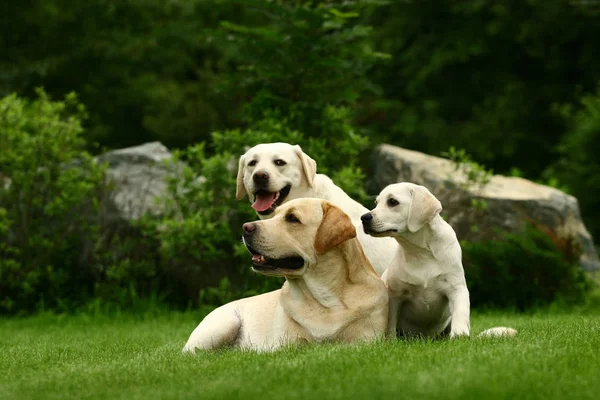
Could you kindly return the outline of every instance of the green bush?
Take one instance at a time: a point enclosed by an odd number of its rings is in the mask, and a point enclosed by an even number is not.
[[[327,135],[330,128],[330,106],[354,105],[362,94],[374,92],[368,71],[380,60],[388,56],[374,51],[370,43],[373,28],[365,23],[361,15],[376,4],[363,1],[288,2],[256,0],[233,1],[253,18],[242,23],[221,21],[221,28],[214,33],[222,45],[236,49],[234,60],[238,67],[231,75],[228,81],[235,86],[227,89],[236,93],[242,90],[249,95],[240,115],[247,121],[254,122],[263,118],[265,110],[276,110],[281,118],[285,118],[291,128],[301,131],[307,136]]]
[[[58,307],[74,298],[80,299],[90,295],[93,271],[85,264],[85,240],[97,235],[96,211],[102,193],[103,171],[83,149],[86,143],[82,137],[81,121],[85,111],[74,95],[67,95],[63,101],[52,102],[43,91],[39,89],[37,100],[26,101],[13,95],[0,99],[0,172],[11,181],[0,185],[0,312],[16,312],[41,307]]]
[[[237,158],[249,147],[259,143],[282,141],[301,144],[304,150],[318,161],[319,171],[326,172],[353,197],[364,200],[363,175],[355,160],[368,144],[365,138],[353,132],[350,121],[352,115],[348,108],[327,106],[320,122],[330,135],[308,137],[289,127],[289,121],[276,112],[257,122],[251,128],[213,133],[211,140],[176,152],[170,163],[185,162],[168,182],[168,193],[161,199],[165,212],[160,216],[146,215],[137,222],[118,224],[105,220],[103,201],[110,188],[105,183],[104,170],[86,153],[81,120],[85,112],[72,94],[60,102],[52,102],[42,90],[35,101],[25,101],[13,95],[0,100],[0,180],[0,309],[2,313],[28,312],[41,307],[58,310],[72,310],[87,304],[98,310],[105,304],[141,311],[148,304],[155,306],[163,304],[178,308],[212,306],[279,287],[283,280],[266,278],[251,271],[250,255],[240,241],[242,223],[258,219],[247,201],[235,201]],[[582,300],[589,285],[577,264],[575,251],[558,250],[550,238],[532,227],[521,234],[505,234],[500,241],[463,244],[466,273],[474,306],[525,309],[559,300],[574,303]]]
[[[13,91],[28,96],[36,86],[42,86],[55,97],[74,90],[89,110],[86,135],[89,147],[95,143],[112,148],[159,140],[169,146],[184,146],[208,138],[211,131],[231,125],[239,106],[238,92],[224,93],[219,87],[227,70],[233,68],[227,46],[215,45],[207,30],[217,27],[221,19],[245,20],[245,10],[228,1],[187,0],[166,2],[162,0],[124,1],[88,0],[84,2],[73,2],[69,0],[46,0],[38,2],[4,2],[0,20],[0,47],[4,52],[0,65],[0,96]],[[32,35],[43,36],[44,40],[30,40]]]
[[[163,200],[166,211],[161,218],[148,217],[139,222],[145,239],[157,244],[145,247],[143,258],[151,264],[145,271],[161,277],[158,289],[167,301],[179,307],[196,306],[207,301],[222,302],[280,287],[282,280],[266,278],[251,271],[250,255],[241,242],[241,227],[244,222],[258,219],[247,200],[237,201],[235,196],[237,160],[247,149],[255,144],[282,141],[301,144],[304,150],[319,162],[319,171],[329,171],[336,182],[357,198],[365,198],[364,189],[355,183],[364,181],[364,176],[355,163],[356,155],[365,149],[367,142],[364,138],[353,133],[344,118],[350,118],[346,109],[332,109],[325,115],[331,115],[331,119],[322,119],[323,124],[330,122],[330,136],[318,138],[306,138],[299,132],[289,129],[286,121],[269,118],[258,122],[254,128],[213,133],[210,145],[212,156],[206,154],[207,143],[203,143],[175,152],[174,163],[185,161],[185,166],[169,182],[169,193]],[[111,286],[120,287],[128,282],[139,281],[139,266],[133,263],[110,266]],[[330,149],[336,147],[335,157]]]
[[[600,198],[600,160],[597,156],[600,152],[600,82],[596,94],[584,96],[577,107],[569,105],[558,108],[561,114],[568,123],[568,131],[558,147],[560,159],[545,172],[550,177],[556,177],[567,186],[569,192],[578,198],[584,221],[594,237],[600,237],[600,212],[597,199]]]
[[[372,13],[368,23],[376,28],[372,36],[375,48],[391,55],[390,62],[378,64],[371,72],[372,80],[382,88],[382,95],[361,101],[362,121],[377,139],[432,154],[438,154],[453,145],[465,149],[478,160],[500,173],[507,173],[511,167],[518,166],[527,178],[536,179],[549,163],[556,158],[555,148],[565,133],[565,123],[552,112],[552,103],[574,103],[583,93],[593,89],[598,78],[597,72],[600,67],[600,52],[596,51],[600,28],[596,3],[579,1],[507,0],[501,2],[490,0],[471,1],[424,0],[420,1],[386,1]]]
[[[100,199],[83,189],[59,210],[59,222],[40,246],[33,237],[28,237],[45,258],[65,261],[47,272],[49,282],[31,279],[39,290],[25,300],[17,295],[7,310],[33,309],[42,297],[46,307],[72,307],[92,296],[127,306],[139,303],[136,299],[150,297],[181,307],[208,301],[220,302],[272,288],[281,283],[250,273],[248,254],[239,241],[242,223],[257,218],[247,202],[237,202],[234,195],[237,159],[248,147],[262,142],[283,141],[299,144],[319,162],[319,171],[327,173],[354,197],[364,201],[363,175],[356,161],[369,143],[352,129],[353,106],[360,93],[370,87],[366,70],[381,56],[370,49],[367,40],[371,29],[361,24],[362,2],[308,4],[260,1],[222,1],[215,5],[197,1],[165,5],[158,1],[110,6],[95,0],[84,7],[71,7],[65,13],[51,14],[64,0],[51,0],[48,7],[12,11],[29,14],[26,27],[5,20],[11,31],[24,32],[43,26],[47,37],[54,38],[54,49],[17,45],[20,35],[1,36],[19,65],[30,65],[36,59],[40,68],[9,70],[0,64],[0,89],[11,86],[7,83],[18,81],[22,92],[41,80],[55,92],[74,87],[92,106],[87,137],[102,144],[120,145],[137,143],[144,138],[158,138],[169,146],[200,142],[176,154],[175,159],[188,163],[169,184],[170,193],[163,200],[166,211],[161,217],[146,216],[139,221],[118,227],[105,220]],[[78,158],[81,169],[68,169],[66,173],[98,178],[91,186],[98,187],[101,178],[85,153],[80,124],[77,125],[77,145],[54,155],[56,165],[67,165]],[[5,270],[13,269],[6,285],[18,285],[16,276],[29,268],[40,271],[38,264],[25,266],[16,254],[25,250],[29,242],[12,238],[2,246]],[[17,206],[0,216],[0,232],[7,237],[15,232]],[[26,194],[42,209],[50,198]],[[80,70],[81,62],[89,66],[85,80],[71,71]],[[20,168],[28,180],[36,179],[35,169]],[[206,135],[216,126],[242,126],[232,129]],[[58,197],[69,194],[69,186],[49,192]],[[20,150],[13,143],[0,143],[16,156]],[[73,236],[63,242],[57,232],[66,228]],[[40,227],[49,219],[45,209],[38,216]],[[17,172],[0,165],[2,173],[11,177]],[[72,41],[83,28],[86,32],[84,39]],[[82,186],[88,182],[82,178],[76,182]],[[15,198],[4,196],[8,205]],[[68,31],[68,41],[59,40]],[[121,68],[106,68],[116,62]]]
[[[367,71],[381,55],[371,50],[369,43],[372,30],[360,17],[371,2],[360,1],[290,2],[262,0],[174,1],[151,0],[112,2],[104,0],[88,0],[80,4],[64,0],[46,0],[26,3],[6,2],[0,17],[0,47],[7,62],[0,61],[0,96],[13,91],[27,95],[40,84],[56,97],[74,89],[90,111],[87,134],[90,146],[95,143],[112,148],[158,140],[170,147],[182,148],[201,141],[209,141],[211,132],[241,126],[247,128],[263,117],[264,110],[278,109],[293,128],[314,136],[322,135],[321,116],[328,105],[353,106],[360,94],[372,87]],[[44,41],[27,40],[33,32],[44,37]]]
[[[521,310],[547,305],[557,301],[567,304],[583,303],[591,287],[591,283],[577,262],[579,252],[571,240],[560,240],[561,248],[545,233],[533,226],[528,224],[522,233],[503,233],[500,239],[476,243],[462,242],[463,260],[468,287],[470,291],[471,303],[473,307],[488,308],[510,308]]]

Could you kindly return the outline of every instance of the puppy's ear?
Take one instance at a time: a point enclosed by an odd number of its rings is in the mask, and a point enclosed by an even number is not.
[[[317,254],[324,254],[332,248],[352,238],[356,237],[356,231],[354,226],[348,215],[344,213],[341,209],[328,202],[322,202],[323,218],[317,232],[314,245]]]
[[[245,164],[245,154],[241,156],[240,155],[237,175],[236,200],[240,200],[244,198],[244,197],[247,193],[246,189],[244,185],[243,179],[246,165]]]
[[[316,161],[303,152],[303,151],[299,145],[295,145],[294,150],[296,154],[299,158],[302,164],[303,170],[309,187],[313,187],[314,179],[316,175],[317,165]]]
[[[412,192],[412,197],[409,209],[407,225],[409,231],[414,233],[422,228],[437,215],[441,212],[442,206],[438,199],[426,188],[422,186],[416,186],[410,189]]]

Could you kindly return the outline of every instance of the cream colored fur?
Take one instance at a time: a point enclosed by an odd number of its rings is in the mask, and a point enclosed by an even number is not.
[[[326,201],[318,199],[297,199],[279,207],[270,219],[245,224],[244,242],[250,248],[269,259],[279,259],[296,256],[304,260],[303,266],[298,269],[268,268],[268,264],[254,264],[255,271],[268,275],[285,277],[286,281],[281,289],[260,295],[235,301],[220,307],[209,314],[192,333],[184,348],[184,352],[193,352],[197,349],[208,350],[227,346],[262,351],[272,351],[286,344],[331,341],[350,342],[383,338],[386,332],[388,315],[388,297],[386,288],[371,266],[356,238],[356,231],[348,216],[337,207]]]
[[[376,199],[377,207],[363,217],[364,230],[377,237],[394,237],[402,249],[398,253],[382,277],[388,289],[390,297],[388,334],[400,333],[409,336],[417,335],[430,337],[448,333],[451,338],[459,336],[470,336],[470,301],[462,261],[462,252],[454,230],[439,215],[443,205],[424,187],[410,183],[398,183],[387,186]],[[513,328],[491,328],[481,334],[485,336],[511,336],[517,333]]]
[[[239,158],[236,198],[240,200],[247,195],[252,203],[255,199],[255,194],[258,189],[253,179],[253,175],[258,172],[267,172],[270,176],[268,190],[272,192],[278,192],[289,184],[291,189],[283,204],[287,201],[299,198],[310,197],[328,200],[348,214],[357,228],[357,234],[366,255],[379,276],[383,273],[399,250],[396,241],[390,238],[378,240],[365,234],[360,225],[360,217],[369,210],[351,198],[327,176],[322,174],[317,174],[317,163],[301,150],[301,146],[284,143],[270,143],[255,145]],[[270,218],[273,214],[265,215],[259,214],[259,218],[264,219]],[[285,165],[277,165],[276,160],[284,161]]]

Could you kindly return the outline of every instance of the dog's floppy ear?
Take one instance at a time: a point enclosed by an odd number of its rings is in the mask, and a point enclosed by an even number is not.
[[[411,203],[409,208],[407,226],[409,231],[414,233],[422,228],[437,215],[441,212],[442,206],[439,200],[426,188],[422,186],[416,185],[414,188],[409,189],[412,193]]]
[[[356,237],[356,231],[354,226],[348,215],[344,213],[341,209],[328,202],[322,202],[323,217],[315,238],[314,246],[317,254],[324,254],[332,248],[352,238]]]
[[[316,161],[303,152],[303,151],[299,145],[295,145],[294,150],[296,154],[299,158],[302,164],[303,170],[307,180],[309,187],[313,187],[314,179],[316,175],[317,166]]]
[[[241,156],[240,155],[237,175],[236,200],[240,200],[243,199],[247,192],[243,181],[244,174],[246,165],[245,164],[245,154]]]

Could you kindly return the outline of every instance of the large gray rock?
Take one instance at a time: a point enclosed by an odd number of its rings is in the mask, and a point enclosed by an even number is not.
[[[164,145],[158,142],[152,142],[137,146],[110,151],[98,157],[96,161],[107,164],[107,177],[111,182],[112,188],[105,204],[108,220],[120,220],[131,221],[136,220],[145,214],[160,215],[164,210],[164,204],[159,201],[168,195],[167,179],[177,177],[184,167],[184,163],[166,163],[166,161],[172,160],[173,156]],[[202,183],[201,176],[197,182]]]
[[[453,161],[389,145],[379,145],[373,153],[373,177],[370,183],[370,190],[378,192],[389,184],[406,181],[417,183],[427,187],[442,203],[444,209],[442,215],[454,228],[459,239],[478,240],[493,238],[497,233],[497,228],[512,232],[520,230],[526,221],[532,222],[555,239],[563,240],[573,238],[580,246],[582,253],[580,260],[582,267],[590,271],[600,269],[600,264],[593,240],[582,221],[577,199],[554,188],[538,184],[522,178],[493,175],[486,185],[469,185],[465,172],[458,169]],[[473,199],[486,201],[487,208],[473,207]]]

